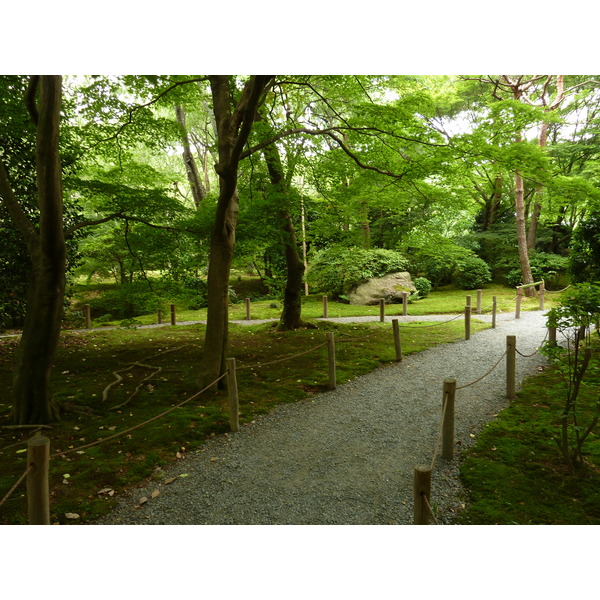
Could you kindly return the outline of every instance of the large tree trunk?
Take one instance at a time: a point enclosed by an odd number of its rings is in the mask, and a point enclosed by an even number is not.
[[[39,231],[32,230],[25,226],[25,235],[32,264],[24,328],[16,359],[13,388],[13,419],[16,424],[44,424],[58,419],[58,409],[52,399],[50,388],[50,373],[59,340],[63,310],[65,283],[66,253],[63,226],[62,178],[59,151],[59,130],[62,80],[60,76],[41,76],[39,82],[40,101],[37,116],[37,147],[36,156],[38,196],[40,215]]]
[[[183,158],[186,170],[188,180],[192,193],[193,200],[196,208],[199,208],[202,201],[206,195],[206,191],[202,182],[195,159],[191,151],[186,124],[186,116],[184,108],[180,105],[176,105],[175,110],[178,123],[180,127],[183,146]]]
[[[520,173],[516,171],[515,180],[515,202],[516,222],[518,251],[523,284],[529,284],[533,283],[533,279],[530,267],[526,233],[525,216],[523,179]],[[535,294],[535,287],[529,287],[525,289],[525,295],[532,296]]]
[[[209,385],[225,372],[225,359],[227,355],[228,335],[228,289],[230,268],[234,250],[238,208],[237,184],[238,168],[240,156],[250,133],[262,92],[271,79],[267,76],[253,76],[247,82],[233,111],[232,87],[229,76],[211,76],[210,81],[217,132],[219,159],[215,169],[219,177],[219,195],[211,237],[211,244],[208,279],[208,291],[207,324],[200,371],[200,382],[203,387]]]

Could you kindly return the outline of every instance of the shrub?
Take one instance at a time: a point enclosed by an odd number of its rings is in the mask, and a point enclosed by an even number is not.
[[[459,261],[455,275],[455,283],[464,289],[475,289],[491,281],[491,270],[488,264],[482,259],[474,255],[465,257]]]
[[[413,282],[417,290],[417,294],[419,298],[426,298],[429,294],[432,288],[432,284],[427,278],[423,277],[417,277]]]
[[[596,281],[600,281],[600,211],[594,211],[578,226],[573,235],[569,260],[569,271],[574,282]]]
[[[392,272],[406,270],[407,262],[403,255],[395,251],[383,249],[366,250],[362,249],[341,247],[337,246],[322,250],[316,253],[307,272],[307,280],[310,286],[314,291],[323,293],[333,298],[337,298],[344,295],[359,284],[374,277],[379,277]]]
[[[113,290],[108,290],[98,297],[89,299],[90,308],[93,319],[97,316],[110,314],[115,319],[130,319],[137,316],[154,312],[161,306],[161,300],[159,296],[148,289],[147,283],[143,282],[136,282],[129,284],[124,284]]]
[[[543,279],[548,285],[558,281],[561,275],[567,270],[569,263],[569,258],[560,255],[542,252],[538,252],[530,257],[530,267],[534,281],[539,281]],[[508,285],[515,287],[522,284],[522,275],[520,266],[509,271],[506,276]]]

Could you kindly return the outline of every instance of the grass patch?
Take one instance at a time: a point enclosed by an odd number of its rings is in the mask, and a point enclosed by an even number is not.
[[[426,298],[412,302],[408,307],[408,314],[415,316],[434,314],[456,314],[464,312],[467,294],[472,296],[473,314],[475,312],[478,291],[457,289],[449,286],[429,294]],[[497,285],[489,285],[482,288],[482,310],[490,315],[493,296],[497,297],[497,312],[515,312],[515,289]],[[328,305],[328,317],[379,316],[379,306],[362,306],[330,301]],[[280,300],[251,300],[251,318],[259,320],[278,320],[281,314],[282,304]],[[323,317],[323,308],[322,295],[310,295],[302,297],[302,315],[304,319],[314,319]],[[172,302],[176,307],[177,321],[206,321],[207,309],[190,310],[185,302],[175,298]],[[243,293],[237,303],[230,304],[229,313],[229,320],[246,320],[246,311]],[[129,321],[129,326],[153,324],[157,322],[157,314],[140,315]],[[103,328],[109,326],[128,326],[127,320],[113,319],[114,320],[92,321],[92,328]],[[539,298],[523,298],[521,310],[539,310]],[[386,304],[386,316],[401,316],[403,312],[403,304]],[[559,302],[560,293],[546,293],[545,308],[549,310]],[[84,327],[83,315],[78,313],[69,323],[69,327]],[[169,304],[165,304],[162,313],[163,322],[170,322]]]
[[[228,398],[224,391],[206,393],[156,421],[90,448],[78,448],[127,430],[171,408],[197,392],[196,369],[201,356],[204,325],[63,333],[52,377],[55,396],[63,411],[62,420],[44,433],[51,439],[51,454],[62,453],[50,460],[51,523],[91,523],[108,512],[125,489],[147,479],[164,477],[162,467],[175,461],[184,461],[187,453],[199,448],[209,437],[228,432]],[[319,322],[318,328],[287,332],[276,332],[271,324],[230,327],[230,355],[236,357],[238,367],[255,367],[238,370],[241,422],[245,424],[283,402],[309,401],[327,388],[327,348],[323,347],[288,361],[262,366],[256,365],[304,352],[324,342],[328,331],[336,332],[337,370],[338,384],[348,381],[396,359],[390,323],[346,324]],[[0,498],[25,471],[26,453],[22,452],[31,433],[2,427],[0,431]],[[408,354],[464,338],[464,325],[458,321],[432,328],[429,323],[401,331],[404,354]],[[14,350],[19,342],[11,338],[0,340],[0,383],[5,391],[0,407],[0,425],[7,426]],[[0,524],[24,524],[26,520],[25,486],[21,485],[1,509]],[[123,380],[109,391],[107,400],[102,399],[103,390],[115,379],[112,373],[138,362],[137,366],[121,373]],[[475,320],[471,325],[474,332],[489,326]],[[66,519],[67,512],[80,514],[77,520]]]
[[[575,472],[567,470],[554,438],[559,432],[559,418],[563,405],[564,389],[562,379],[555,369],[551,367],[526,381],[516,399],[492,422],[487,424],[474,447],[468,451],[461,467],[461,477],[470,494],[469,505],[456,521],[463,524],[560,524],[583,525],[600,524],[600,429],[593,432],[586,447],[586,464]],[[600,389],[600,349],[596,346],[585,389],[581,393],[581,412],[592,411]]]

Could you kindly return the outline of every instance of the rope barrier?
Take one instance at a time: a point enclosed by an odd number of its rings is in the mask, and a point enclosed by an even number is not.
[[[31,464],[25,471],[14,485],[10,489],[0,501],[0,507],[5,503],[12,494],[26,477],[32,469]]]
[[[546,289],[545,291],[546,293],[555,294],[564,292],[566,290],[572,286],[570,285],[567,286],[561,290],[557,290],[553,291],[549,290]]]
[[[420,494],[423,498],[430,514],[432,517],[436,525],[440,524],[436,517],[436,516],[427,498],[426,494],[422,493]]]
[[[258,363],[254,365],[246,366],[236,367],[236,371],[240,370],[251,369],[267,366],[281,362],[284,362],[298,357],[311,352],[327,345],[327,341],[310,349],[297,354],[272,361],[264,363]]]
[[[458,390],[463,389],[473,385],[477,383],[483,379],[492,372],[506,355],[508,351],[505,351],[495,364],[482,376],[476,380],[468,384],[466,384],[462,386],[459,386],[455,389]]]
[[[521,353],[518,349],[515,349],[517,353],[521,356],[526,358],[531,357],[538,353],[543,346],[547,339],[549,334],[549,331],[547,331],[543,341],[542,342],[542,343],[533,353],[529,354],[525,354]]]
[[[430,467],[430,470],[433,471],[439,450],[442,442],[443,432],[443,425],[445,417],[447,403],[445,401],[442,413],[442,418],[440,424],[440,428],[439,432],[434,449],[433,455]]]
[[[415,326],[400,324],[399,322],[399,327],[404,328],[419,328],[419,329],[427,327],[435,327],[443,325],[453,321],[460,318],[464,316],[465,315],[461,313],[450,319],[449,320],[438,323],[430,324],[432,325],[427,325]]]
[[[75,452],[90,448],[118,437],[140,428],[149,423],[159,419],[173,411],[198,397],[207,390],[227,376],[227,373],[225,373],[219,377],[200,391],[183,401],[167,410],[152,418],[139,424],[115,434],[92,443],[77,447],[66,451],[58,452],[50,456],[51,459],[57,456],[63,456]]]

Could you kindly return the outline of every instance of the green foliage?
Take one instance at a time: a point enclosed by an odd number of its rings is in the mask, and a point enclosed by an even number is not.
[[[408,263],[402,254],[391,250],[381,249],[368,250],[356,248],[348,248],[336,246],[325,250],[322,250],[315,254],[307,273],[307,280],[311,289],[324,293],[333,298],[340,297],[361,283],[375,277],[380,277],[392,272],[406,270]]]
[[[100,296],[95,298],[91,298],[87,301],[90,305],[90,311],[93,319],[107,315],[111,315],[112,319],[130,319],[144,314],[155,313],[162,305],[160,297],[154,292],[149,290],[147,282],[138,281],[136,282],[124,284],[113,290],[108,290]]]
[[[429,294],[432,288],[432,284],[427,278],[423,277],[418,277],[412,282],[417,289],[417,294],[419,298],[426,298]]]
[[[569,271],[574,282],[595,281],[600,281],[600,211],[595,211],[588,215],[584,221],[580,224],[574,232],[569,260]]]
[[[596,401],[591,410],[583,411],[579,394],[588,387],[588,377],[594,349],[591,337],[591,330],[595,325],[597,334],[600,323],[600,285],[580,284],[571,287],[568,293],[562,297],[560,305],[548,311],[547,326],[556,328],[566,340],[566,344],[558,345],[548,345],[545,349],[546,354],[553,360],[556,368],[563,375],[564,385],[564,403],[561,416],[560,433],[557,442],[565,460],[569,466],[581,465],[583,461],[583,448],[584,444],[593,431],[600,418],[600,393],[596,382]],[[595,366],[591,371],[593,375],[599,371]],[[598,352],[597,343],[594,351]]]
[[[488,264],[482,259],[474,255],[463,258],[458,262],[455,274],[455,283],[464,289],[469,290],[479,288],[491,281],[491,270]]]
[[[569,330],[578,328],[582,326],[588,328],[600,321],[600,284],[582,283],[573,285],[566,291],[562,294],[560,305],[550,310],[548,314],[547,321],[549,327],[556,327],[558,331],[568,334]]]
[[[538,252],[530,256],[530,265],[533,277],[535,281],[539,281],[543,279],[548,285],[557,282],[561,275],[566,272],[569,262],[568,258],[560,255],[542,252]],[[522,284],[522,273],[520,268],[518,267],[510,270],[506,275],[507,283],[511,286],[515,287]]]

